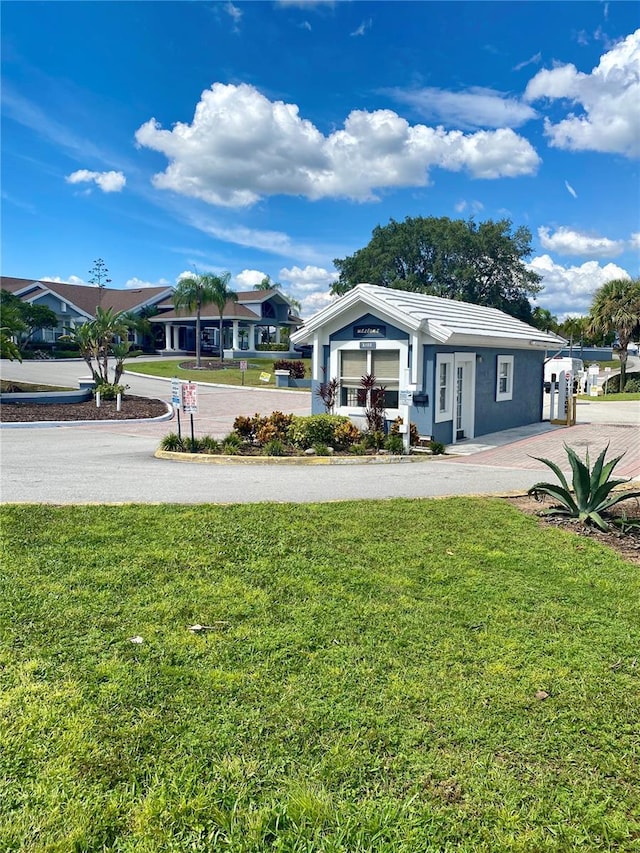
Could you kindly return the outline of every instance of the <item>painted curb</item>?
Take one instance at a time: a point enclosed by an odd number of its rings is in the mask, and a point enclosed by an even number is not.
[[[411,456],[401,456],[341,457],[322,456],[308,457],[274,457],[264,456],[214,455],[166,451],[159,449],[154,454],[155,458],[173,461],[200,464],[276,465],[346,465],[423,463],[434,458],[427,455]]]

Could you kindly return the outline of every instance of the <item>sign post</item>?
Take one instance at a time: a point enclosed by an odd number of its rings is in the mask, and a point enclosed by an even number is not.
[[[241,360],[240,363],[240,368],[242,375],[242,386],[244,386],[245,382],[245,373],[247,369],[248,365],[246,360]]]
[[[410,452],[411,435],[410,410],[413,403],[413,390],[401,390],[399,393],[399,407],[403,423],[399,426],[399,431],[403,439],[404,451],[407,456]]]
[[[182,383],[179,379],[174,377],[171,381],[171,402],[177,415],[178,433],[178,437],[181,438],[181,421],[180,417],[181,397],[181,387]]]
[[[182,408],[184,413],[190,415],[191,434],[192,446],[195,442],[193,415],[198,413],[198,401],[197,384],[194,382],[182,382]]]

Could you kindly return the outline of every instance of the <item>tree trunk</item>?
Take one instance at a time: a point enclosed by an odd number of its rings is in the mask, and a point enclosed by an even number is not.
[[[619,389],[621,393],[624,391],[624,387],[626,383],[626,367],[628,352],[626,347],[619,350],[620,368],[620,382]]]
[[[223,320],[221,312],[219,323],[219,340],[220,354],[220,358],[221,364],[224,360],[223,337]]]
[[[196,339],[195,343],[196,359],[196,367],[199,368],[201,367],[201,334],[200,330],[201,326],[200,306],[199,304],[197,308],[196,319],[196,329],[195,333]]]

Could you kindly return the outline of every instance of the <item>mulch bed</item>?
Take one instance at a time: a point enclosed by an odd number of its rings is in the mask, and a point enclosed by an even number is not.
[[[29,423],[47,421],[107,421],[152,418],[160,416],[167,412],[167,405],[162,400],[126,395],[122,400],[121,412],[117,411],[117,401],[102,401],[100,408],[96,407],[94,400],[81,403],[59,404],[3,403],[0,407],[0,422],[11,423]]]
[[[607,532],[601,531],[597,528],[583,525],[577,521],[556,516],[539,516],[540,525],[557,527],[609,546],[628,561],[640,566],[640,528],[632,528],[625,535],[616,527]],[[546,509],[552,506],[552,502],[548,500],[542,503],[529,496],[510,497],[505,500],[527,514],[538,515],[542,509]],[[632,498],[612,508],[612,514],[630,519],[640,520],[640,499]]]

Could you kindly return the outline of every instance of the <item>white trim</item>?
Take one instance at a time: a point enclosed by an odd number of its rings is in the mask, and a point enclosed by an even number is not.
[[[507,401],[512,400],[513,396],[514,364],[514,355],[497,355],[496,360],[496,387],[495,396],[496,402]],[[502,392],[500,387],[501,383],[501,370],[502,366],[506,366],[507,370],[504,378],[506,378],[506,389]]]
[[[453,420],[454,358],[454,353],[437,353],[435,361],[435,390],[434,422],[439,423]],[[446,370],[444,390],[444,406],[441,408],[441,384],[440,380],[441,374],[441,366],[446,366]]]
[[[361,351],[359,339],[354,341],[335,341],[331,343],[329,359],[329,369],[327,378],[334,377],[340,378],[340,353],[346,350],[355,351]],[[389,339],[387,340],[376,340],[376,350],[361,350],[367,353],[386,350],[399,352],[399,368],[398,385],[399,391],[402,378],[402,369],[407,365],[408,353],[408,341]],[[345,406],[337,405],[335,409],[335,414],[351,416],[357,416],[364,415],[364,407]],[[386,420],[393,419],[399,416],[399,408],[386,408]]]
[[[463,369],[462,427],[465,433],[463,441],[475,437],[475,395],[476,373],[476,352],[455,352],[454,357],[454,389],[455,387],[457,370],[460,365]],[[456,435],[457,429],[455,408],[456,404],[456,395],[454,392],[454,405],[453,420],[452,441],[453,445],[459,440]]]

